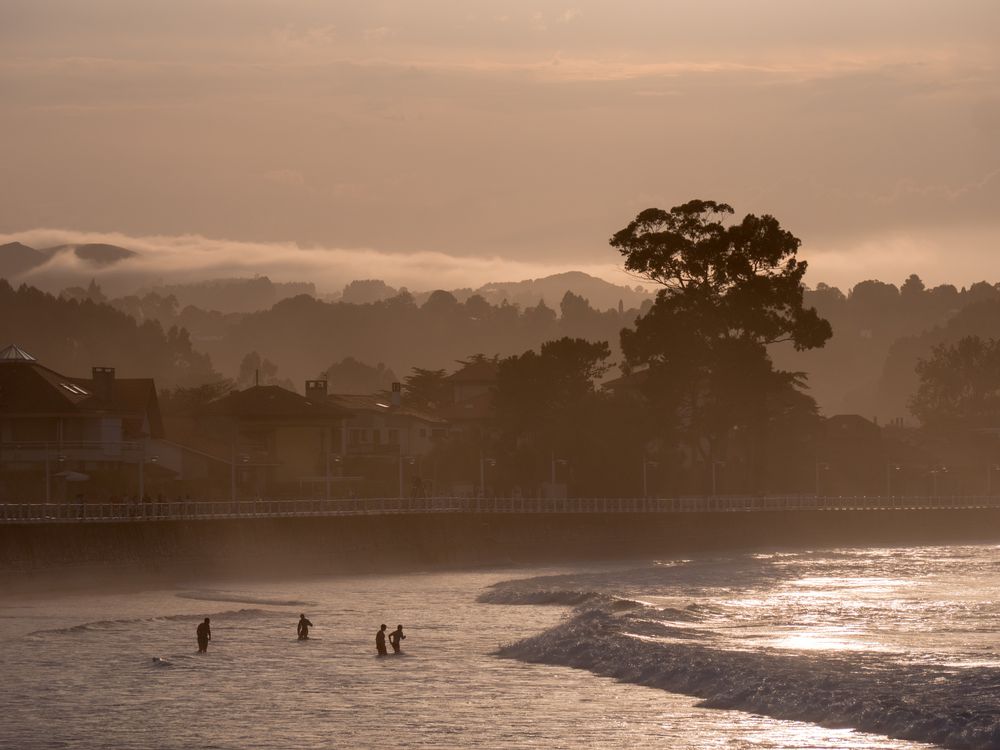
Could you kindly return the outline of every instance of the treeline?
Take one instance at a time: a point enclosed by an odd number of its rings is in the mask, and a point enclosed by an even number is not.
[[[139,323],[132,317],[106,304],[55,297],[27,285],[14,289],[6,280],[0,279],[0,342],[18,344],[46,366],[66,375],[88,377],[93,366],[113,366],[121,377],[154,377],[160,388],[189,387],[219,380],[221,376],[213,369],[210,357],[195,350],[186,330],[173,326],[166,329],[155,319]]]
[[[367,304],[324,302],[306,294],[282,301],[268,310],[250,314],[212,312],[189,306],[181,309],[175,297],[154,293],[110,300],[106,303],[144,321],[154,320],[166,327],[176,326],[189,330],[196,346],[226,375],[237,379],[247,356],[253,353],[277,367],[281,376],[269,375],[273,382],[291,382],[301,391],[304,381],[334,370],[330,378],[344,384],[347,392],[357,392],[364,375],[358,363],[386,371],[405,373],[416,367],[434,369],[453,366],[455,361],[472,351],[508,356],[540,345],[544,341],[565,336],[611,341],[616,350],[620,329],[630,326],[641,313],[639,308],[596,311],[585,298],[567,291],[555,309],[542,302],[526,308],[504,302],[492,306],[481,296],[474,294],[461,303],[452,293],[438,290],[420,304],[407,292]],[[93,299],[101,291],[92,285],[89,293]],[[377,382],[385,379],[381,373],[371,373]]]
[[[916,366],[918,360],[929,355],[934,345],[973,334],[983,334],[1000,321],[1000,285],[980,282],[961,289],[949,284],[927,288],[917,275],[912,275],[900,286],[873,280],[860,282],[847,292],[822,284],[804,294],[804,303],[812,306],[832,324],[834,335],[824,348],[798,353],[786,345],[773,347],[771,351],[777,365],[808,373],[810,390],[826,414],[856,413],[881,419],[912,419],[907,403],[917,387]]]

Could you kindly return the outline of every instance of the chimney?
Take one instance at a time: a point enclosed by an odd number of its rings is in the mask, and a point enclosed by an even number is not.
[[[391,399],[391,403],[393,407],[399,407],[401,404],[401,383],[397,382],[392,382]]]
[[[94,394],[99,401],[110,403],[113,399],[115,376],[115,368],[111,367],[92,367],[92,381]]]
[[[307,380],[305,383],[305,394],[306,398],[322,402],[326,400],[328,389],[328,380]]]

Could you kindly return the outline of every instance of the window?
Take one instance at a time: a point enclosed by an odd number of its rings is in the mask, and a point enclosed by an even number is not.
[[[75,395],[88,395],[88,392],[84,389],[74,384],[64,383],[60,383],[60,386],[67,391]]]
[[[388,437],[388,443],[392,445],[399,445],[399,429],[390,429],[387,431]]]

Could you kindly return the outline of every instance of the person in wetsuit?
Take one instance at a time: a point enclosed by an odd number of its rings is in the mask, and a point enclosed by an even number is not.
[[[309,628],[314,625],[306,618],[304,614],[300,614],[300,620],[298,621],[297,632],[299,640],[306,640],[309,636]]]
[[[206,617],[203,622],[198,625],[196,632],[198,644],[198,650],[201,654],[207,652],[208,644],[211,639],[210,618]]]
[[[386,636],[385,632],[388,625],[382,624],[379,631],[376,634],[375,639],[376,647],[378,655],[387,655],[386,642]]]
[[[403,633],[403,629],[402,624],[398,625],[396,630],[389,634],[389,641],[395,654],[401,653],[401,641],[407,637]]]

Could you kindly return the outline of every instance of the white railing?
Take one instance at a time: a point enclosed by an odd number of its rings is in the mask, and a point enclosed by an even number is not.
[[[139,503],[0,503],[0,523],[129,522],[175,520],[460,513],[547,514],[635,514],[806,511],[866,511],[940,509],[971,509],[1000,508],[1000,496],[963,496],[881,497],[877,496],[821,497],[802,495],[774,496],[700,496],[669,498],[564,498],[474,497],[307,499],[201,500],[156,501]]]

